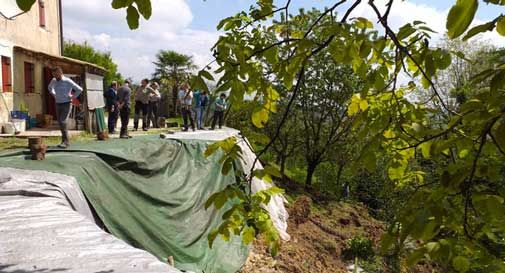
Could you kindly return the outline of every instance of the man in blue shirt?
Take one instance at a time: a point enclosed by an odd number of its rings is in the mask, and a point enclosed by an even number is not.
[[[56,116],[62,135],[62,142],[57,147],[63,148],[67,148],[69,145],[69,138],[67,126],[67,120],[70,113],[71,107],[71,103],[72,99],[76,99],[82,93],[83,89],[73,81],[69,78],[65,77],[61,68],[60,67],[56,67],[52,69],[53,78],[50,83],[48,87],[50,94],[54,96],[56,105]]]
[[[201,93],[199,90],[195,90],[193,93],[193,110],[196,115],[196,128],[200,130],[201,128],[201,127],[198,122],[199,121],[199,117],[201,114],[201,105],[200,101],[201,97]]]
[[[197,128],[200,130],[204,130],[203,126],[204,124],[203,119],[208,103],[208,97],[206,91],[202,91],[204,92],[198,92],[198,97],[195,92],[194,97],[196,101],[195,105],[196,117]]]
[[[115,133],[115,129],[119,114],[117,95],[117,89],[118,85],[116,81],[112,81],[110,88],[106,91],[105,95],[106,101],[106,107],[109,113],[108,120],[108,126],[109,134],[113,134]]]

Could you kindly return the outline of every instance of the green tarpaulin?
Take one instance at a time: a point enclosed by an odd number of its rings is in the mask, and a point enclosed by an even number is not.
[[[249,249],[242,245],[239,238],[235,238],[230,242],[216,241],[212,249],[208,247],[207,234],[219,224],[222,212],[217,212],[213,209],[205,210],[204,205],[210,195],[224,188],[233,181],[234,177],[221,175],[218,153],[206,159],[203,154],[208,142],[201,140],[182,140],[160,139],[156,136],[147,136],[126,140],[117,139],[104,142],[92,142],[72,145],[70,150],[49,150],[44,161],[29,161],[28,151],[19,151],[0,154],[0,166],[37,170],[44,170],[69,175],[76,178],[87,198],[108,230],[114,235],[136,247],[142,248],[156,255],[161,261],[167,261],[167,257],[174,256],[177,268],[190,271],[224,273],[237,271],[245,261]]]

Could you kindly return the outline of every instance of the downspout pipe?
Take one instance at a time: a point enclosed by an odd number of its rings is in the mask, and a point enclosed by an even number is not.
[[[58,2],[59,23],[60,37],[60,55],[63,56],[64,51],[64,47],[63,30],[63,19],[62,4],[62,0],[57,0]]]

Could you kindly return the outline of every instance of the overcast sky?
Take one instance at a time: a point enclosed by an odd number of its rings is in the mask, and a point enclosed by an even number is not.
[[[110,0],[64,0],[63,4],[64,34],[65,39],[80,42],[86,41],[96,48],[103,51],[110,51],[114,60],[119,66],[120,72],[127,77],[132,77],[136,80],[146,77],[150,77],[154,70],[152,62],[156,53],[161,49],[168,49],[191,55],[198,66],[203,66],[211,60],[210,48],[216,41],[219,34],[216,30],[216,25],[221,19],[247,9],[254,1],[244,0],[153,0],[153,15],[149,21],[141,21],[140,28],[134,31],[130,31],[126,23],[124,10],[115,11],[110,8]],[[390,16],[390,22],[393,26],[397,27],[414,20],[423,20],[432,28],[444,34],[446,15],[451,5],[456,0],[412,0],[410,1],[396,1]],[[336,1],[322,0],[292,0],[292,9],[317,7],[321,8],[330,5]],[[477,16],[479,21],[487,20],[496,16],[501,12],[497,6],[491,6],[481,5],[481,10]],[[492,43],[498,46],[504,46],[505,39],[494,33],[489,33],[479,39],[487,39]],[[354,16],[369,16],[371,12],[365,3],[355,11]],[[280,6],[286,1],[275,1]]]

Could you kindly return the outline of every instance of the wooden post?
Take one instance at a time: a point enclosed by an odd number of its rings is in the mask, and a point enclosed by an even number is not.
[[[83,65],[84,69],[83,68],[84,71],[82,76],[83,82],[83,91],[82,93],[84,113],[84,120],[85,124],[84,125],[86,132],[91,133],[92,133],[92,125],[90,112],[88,106],[88,98],[86,80],[86,76],[88,69],[87,65]]]

